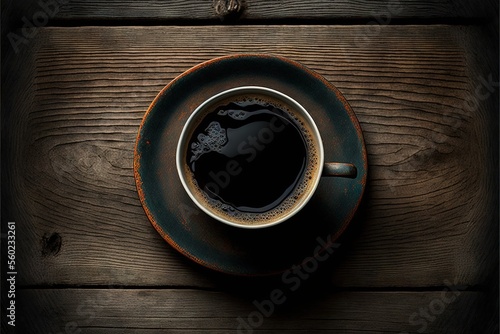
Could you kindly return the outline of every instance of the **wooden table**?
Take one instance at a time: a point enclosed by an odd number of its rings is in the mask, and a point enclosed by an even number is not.
[[[45,8],[36,1],[6,4],[2,14],[2,261],[6,261],[6,222],[16,222],[16,328],[19,333],[239,333],[335,333],[498,333],[498,199],[498,80],[498,1],[432,0],[347,1],[245,0],[240,11],[221,18],[210,1],[62,0]],[[245,52],[272,53],[299,61],[327,78],[345,95],[359,119],[365,136],[369,161],[369,179],[362,207],[336,253],[316,271],[301,276],[293,287],[279,276],[264,278],[235,277],[213,272],[189,261],[169,246],[151,226],[139,201],[133,177],[133,149],[140,121],[155,95],[176,76],[198,63],[219,56]],[[4,303],[1,328],[7,332],[13,328],[5,323]],[[35,30],[23,28],[27,21],[41,26]]]

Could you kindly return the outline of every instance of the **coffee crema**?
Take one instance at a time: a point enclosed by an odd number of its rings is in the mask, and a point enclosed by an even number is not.
[[[246,96],[234,96],[210,105],[205,108],[190,132],[187,150],[184,157],[187,171],[187,180],[198,199],[219,216],[239,224],[253,225],[280,218],[302,202],[313,182],[313,174],[318,172],[319,155],[311,131],[302,115],[280,101],[271,97],[254,94]]]

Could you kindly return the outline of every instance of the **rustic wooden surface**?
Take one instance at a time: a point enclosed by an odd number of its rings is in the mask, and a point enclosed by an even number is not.
[[[263,332],[346,333],[374,332],[494,333],[498,331],[498,87],[485,88],[481,77],[498,82],[498,33],[495,20],[488,19],[497,3],[485,1],[465,11],[465,2],[431,1],[424,5],[409,0],[400,2],[405,10],[394,17],[424,20],[419,24],[369,26],[362,24],[324,24],[280,25],[228,25],[220,21],[202,25],[166,25],[150,26],[150,19],[214,19],[210,2],[145,3],[132,7],[113,1],[74,1],[60,9],[51,26],[44,27],[17,53],[7,50],[2,69],[2,219],[17,221],[20,298],[19,321],[29,316],[22,333],[54,332],[111,333],[198,333],[236,333],[239,317],[245,318],[256,310],[253,300],[263,301],[276,287],[287,292],[287,301],[258,328]],[[301,62],[328,78],[346,96],[362,125],[369,157],[369,182],[363,205],[338,253],[294,293],[278,277],[254,279],[231,277],[206,270],[179,255],[165,243],[148,222],[136,194],[132,168],[133,147],[137,130],[145,110],[162,87],[186,69],[213,57],[242,52],[275,53]],[[380,11],[387,3],[339,2],[314,1],[309,9],[302,1],[247,1],[240,19],[360,18],[369,21],[370,10]],[[433,319],[418,323],[409,320],[413,313],[438,304],[449,285],[456,289],[457,298]],[[73,27],[69,25],[108,19],[112,26]],[[119,26],[120,19],[141,18],[144,26]],[[451,19],[450,24],[425,24],[427,19]]]
[[[44,333],[54,333],[61,329],[61,324],[70,324],[68,328],[74,331],[80,329],[82,333],[156,333],[160,332],[175,333],[237,333],[238,318],[246,319],[256,309],[253,305],[254,298],[237,296],[217,291],[204,291],[189,289],[138,289],[127,289],[116,291],[105,289],[64,289],[30,290],[22,291],[30,302],[25,311],[34,314],[29,325],[21,325],[23,329],[34,325]],[[461,292],[456,302],[451,303],[439,318],[412,326],[408,325],[408,316],[426,307],[433,301],[441,299],[441,292],[420,293],[416,292],[323,292],[306,297],[289,300],[287,306],[279,305],[274,315],[264,320],[258,332],[271,333],[399,333],[404,330],[416,333],[420,330],[430,333],[487,333],[488,325],[478,325],[478,321],[484,321],[488,312],[485,295],[475,292]],[[459,332],[453,323],[457,316],[461,317],[461,327]],[[44,314],[39,313],[40,308],[46,310]],[[241,333],[249,332],[242,327]],[[490,327],[490,334],[494,328]],[[130,307],[132,300],[134,305]]]
[[[288,0],[237,0],[241,5],[237,16],[238,20],[251,20],[320,19],[324,20],[337,19],[359,19],[364,20],[377,18],[390,11],[392,18],[417,19],[479,19],[489,17],[495,17],[498,10],[498,1],[492,0],[485,0],[472,2],[464,0],[428,0],[424,2],[413,0],[379,0],[375,1],[363,0],[352,1],[344,0],[312,0],[308,1]],[[214,0],[193,0],[189,1],[177,0],[160,1],[148,0],[138,2],[131,0],[110,0],[106,1],[96,0],[59,0],[61,4],[55,13],[53,19],[66,21],[77,20],[130,19],[163,20],[217,20],[221,17],[215,12]],[[40,6],[38,0],[25,0],[11,5],[23,14],[33,12]],[[216,0],[215,4],[229,2],[229,0]]]

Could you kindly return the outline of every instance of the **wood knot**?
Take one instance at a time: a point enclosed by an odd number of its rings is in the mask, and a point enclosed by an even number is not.
[[[43,256],[47,256],[51,255],[54,256],[58,254],[60,250],[62,243],[62,237],[57,233],[55,232],[51,234],[47,233],[42,237],[42,254]]]
[[[232,17],[238,14],[239,14],[243,7],[242,0],[213,0],[213,6],[216,13],[220,18]]]

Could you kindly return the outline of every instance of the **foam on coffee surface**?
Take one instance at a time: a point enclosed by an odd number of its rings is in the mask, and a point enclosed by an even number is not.
[[[202,155],[209,152],[214,151],[220,151],[223,146],[227,141],[226,130],[221,128],[221,125],[217,122],[213,122],[206,128],[206,134],[202,133],[198,134],[197,138],[197,142],[193,142],[191,145],[191,149],[192,153],[191,161],[195,161]]]

